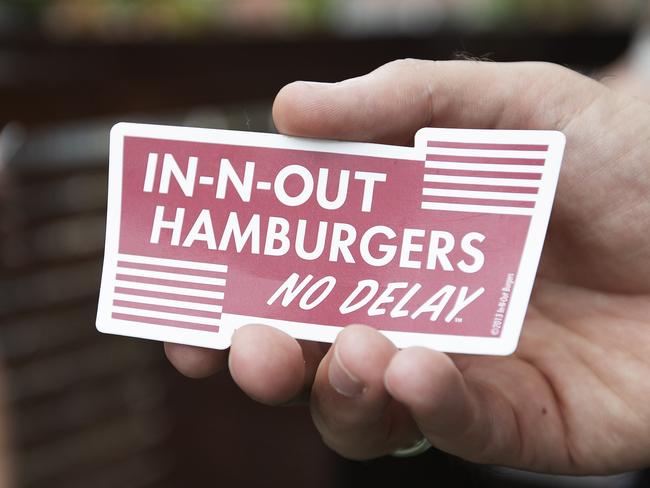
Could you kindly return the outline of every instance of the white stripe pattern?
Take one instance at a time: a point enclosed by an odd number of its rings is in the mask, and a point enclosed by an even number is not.
[[[425,210],[433,210],[456,211],[473,212],[495,214],[524,215],[532,215],[533,208],[506,207],[502,206],[473,205],[465,204],[440,203],[436,202],[423,202],[421,208]]]
[[[438,175],[425,174],[424,179],[425,182],[457,183],[464,184],[468,184],[502,186],[523,187],[538,188],[540,184],[540,180],[505,178],[490,178],[488,184],[484,177],[460,176]]]
[[[426,161],[424,166],[428,169],[447,169],[473,171],[482,171],[516,173],[527,173],[538,174],[543,171],[543,166],[517,165],[482,163],[470,163],[450,162]]]
[[[548,156],[546,151],[532,151],[510,150],[482,149],[456,148],[428,147],[426,151],[429,154],[443,156],[443,155],[456,156],[484,157],[507,158],[515,158],[519,159],[523,158],[532,159],[544,159]],[[449,159],[453,161],[453,157]]]
[[[115,313],[119,313],[124,314],[163,319],[207,325],[212,325],[217,326],[221,324],[219,318],[211,318],[192,316],[174,313],[130,308],[119,306],[113,306],[112,311]]]
[[[220,299],[224,296],[223,292],[194,289],[163,285],[116,280],[115,285],[118,287],[129,288],[139,290],[176,294],[197,297]]]
[[[130,276],[150,278],[159,279],[179,281],[196,284],[202,284],[218,286],[223,286],[226,284],[226,280],[222,278],[214,278],[176,273],[136,269],[137,268],[128,268],[117,266],[117,273]]]
[[[173,286],[159,283],[145,283],[116,278],[115,287],[122,290],[113,290],[113,301],[128,302],[112,306],[112,312],[130,315],[129,321],[147,323],[147,319],[162,319],[188,324],[219,327],[220,323],[224,290],[204,290],[191,287],[193,285],[205,285],[225,288],[228,266],[220,264],[157,258],[128,254],[118,254],[118,265],[115,273],[121,277],[147,278],[155,280],[168,280],[176,282]],[[145,296],[136,292],[138,291],[179,295],[178,300],[157,296]],[[223,273],[223,277],[203,276],[197,274],[187,274],[193,272]],[[209,299],[209,303],[199,303],[181,298],[190,297]],[[171,313],[164,309],[150,310],[161,307],[172,307],[179,310]],[[164,271],[145,269],[150,266],[164,266]],[[197,316],[196,311],[209,313],[210,317]]]
[[[501,200],[524,201],[536,201],[537,195],[533,194],[511,193],[501,192],[483,191],[461,190],[440,189],[432,188],[423,188],[423,196],[432,196],[455,197]]]
[[[227,272],[229,266],[220,264],[198,262],[159,258],[120,253],[118,256],[118,260],[137,264],[144,264],[164,266],[198,270],[218,272]]]
[[[183,308],[191,310],[214,312],[221,312],[223,308],[219,305],[216,305],[168,299],[120,293],[115,293],[113,296],[114,300],[117,300],[133,302],[144,304],[158,305],[179,308]]]
[[[422,191],[423,200],[421,204],[421,209],[428,210],[487,213],[496,214],[521,215],[532,215],[534,210],[530,205],[537,201],[539,194],[514,191],[515,187],[537,189],[541,184],[541,179],[532,179],[525,176],[544,174],[544,165],[531,163],[527,164],[528,160],[546,160],[547,151],[532,150],[503,150],[498,147],[490,148],[473,148],[465,141],[458,141],[469,146],[460,148],[427,147],[424,162],[425,173],[423,177],[424,187]],[[512,187],[513,191],[506,191],[502,188],[494,189],[498,191],[485,191],[486,187]],[[462,159],[467,158],[486,158],[475,162],[467,162]],[[499,172],[511,176],[522,175],[514,178],[498,177]],[[452,174],[455,171],[466,171],[465,175]],[[446,188],[438,188],[436,184],[445,184]],[[441,161],[430,161],[426,159],[444,159]],[[472,185],[479,185],[482,187],[472,189]],[[518,161],[507,161],[514,158]],[[499,162],[499,158],[506,159]]]

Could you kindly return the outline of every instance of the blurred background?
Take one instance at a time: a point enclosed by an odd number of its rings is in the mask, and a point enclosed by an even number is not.
[[[237,391],[226,373],[202,381],[183,378],[166,363],[160,343],[101,335],[94,328],[104,237],[109,127],[120,120],[274,132],[269,111],[274,95],[285,83],[298,79],[331,81],[359,75],[398,57],[444,59],[471,56],[503,61],[540,60],[560,63],[597,77],[616,88],[641,97],[650,97],[650,33],[646,27],[650,8],[646,0],[249,0],[0,0],[0,487],[264,487],[318,487],[423,483],[427,479],[432,486],[567,487],[649,487],[650,477],[642,471],[609,478],[548,477],[466,463],[433,450],[417,458],[402,460],[390,458],[363,463],[344,461],[323,446],[306,410],[298,407],[269,409],[256,405]]]

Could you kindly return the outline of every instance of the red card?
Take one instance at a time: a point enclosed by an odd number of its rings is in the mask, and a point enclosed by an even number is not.
[[[503,131],[424,128],[417,133],[414,148],[372,144],[313,140],[268,134],[121,123],[112,129],[106,252],[96,327],[104,332],[217,348],[228,348],[233,330],[250,322],[274,326],[298,338],[332,342],[344,325],[361,322],[384,332],[397,346],[422,345],[449,352],[508,354],[516,347],[543,243],[563,153],[564,135],[550,131]]]

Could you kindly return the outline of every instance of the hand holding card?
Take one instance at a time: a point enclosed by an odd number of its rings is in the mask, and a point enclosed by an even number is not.
[[[410,145],[421,126],[541,130],[562,130],[568,138],[567,154],[538,280],[517,352],[508,358],[446,354],[418,347],[401,350],[374,328],[354,326],[343,330],[330,350],[313,342],[298,342],[278,329],[261,326],[245,326],[235,332],[229,358],[230,373],[249,396],[270,405],[288,401],[309,388],[312,416],[325,442],[342,455],[356,459],[375,457],[414,443],[423,433],[436,447],[468,459],[552,472],[601,473],[633,468],[650,463],[648,394],[650,369],[646,359],[650,350],[650,281],[649,205],[650,177],[644,157],[648,152],[650,117],[646,104],[614,94],[596,82],[562,68],[548,65],[459,62],[444,63],[405,61],[388,65],[367,76],[334,85],[293,84],[284,89],[277,98],[273,116],[280,132],[293,135]],[[167,354],[178,368],[191,375],[207,375],[225,361],[222,352],[167,344]],[[472,257],[465,252],[449,262],[453,268]],[[458,211],[456,220],[461,223],[469,215]],[[482,250],[482,242],[472,241],[470,247]],[[413,239],[410,243],[429,246],[424,240]]]

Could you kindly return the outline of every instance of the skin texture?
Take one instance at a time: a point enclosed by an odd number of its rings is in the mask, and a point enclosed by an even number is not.
[[[398,350],[377,331],[365,326],[347,326],[333,346],[299,342],[278,331],[257,324],[236,331],[229,354],[230,373],[245,393],[261,402],[274,405],[292,401],[310,390],[309,402],[314,422],[326,443],[343,456],[361,460],[376,457],[413,444],[424,434],[435,447],[474,462],[499,464],[543,472],[601,475],[650,465],[650,104],[621,94],[595,81],[558,66],[535,63],[498,64],[467,61],[445,62],[402,60],[384,66],[365,76],[333,84],[295,82],[280,90],[272,113],[279,132],[291,135],[411,145],[414,133],[423,126],[510,129],[554,129],[564,131],[568,144],[545,249],[517,353],[508,357],[449,355],[421,348]],[[171,362],[187,376],[206,376],[224,367],[227,353],[167,344],[165,349]]]

